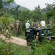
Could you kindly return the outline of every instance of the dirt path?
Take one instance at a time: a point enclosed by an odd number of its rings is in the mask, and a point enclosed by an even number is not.
[[[4,36],[5,35],[0,34],[0,38],[1,38],[7,42],[12,42],[10,43],[18,44],[23,46],[27,46],[27,44],[26,40],[22,39],[17,37],[11,36],[11,39],[10,40]]]

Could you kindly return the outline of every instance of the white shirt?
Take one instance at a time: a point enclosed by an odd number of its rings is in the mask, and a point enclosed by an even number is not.
[[[45,21],[41,21],[40,25],[41,23],[41,26],[45,26]]]
[[[30,28],[30,24],[27,22],[25,25],[26,28]]]

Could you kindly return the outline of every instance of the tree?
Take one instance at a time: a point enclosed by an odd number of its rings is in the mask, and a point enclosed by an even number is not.
[[[46,12],[48,22],[50,19],[54,24],[55,18],[55,7],[52,6],[52,9]]]
[[[0,8],[3,8],[3,4],[9,4],[15,1],[13,0],[0,0]]]
[[[0,0],[0,8],[2,8],[3,7],[2,2],[2,0]]]
[[[48,11],[52,9],[53,8],[51,4],[46,4],[47,6],[46,7],[46,11]]]
[[[0,16],[2,16],[7,13],[9,13],[7,9],[3,7],[3,3],[4,4],[6,0],[0,0]],[[12,2],[14,2],[14,0],[7,0],[6,4],[7,3],[8,4]]]
[[[39,4],[38,7],[37,6],[33,12],[33,18],[39,20],[40,20],[41,16],[41,10]]]

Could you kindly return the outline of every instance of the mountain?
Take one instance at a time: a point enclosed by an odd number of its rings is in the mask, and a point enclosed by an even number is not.
[[[25,9],[29,9],[22,6],[16,4],[16,2],[10,3],[9,4],[5,1],[7,0],[2,0],[3,2],[3,7],[6,8],[11,9],[16,7],[19,6],[19,8],[18,8],[20,11]]]

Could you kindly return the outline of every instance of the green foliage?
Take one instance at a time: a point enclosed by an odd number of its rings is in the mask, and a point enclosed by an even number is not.
[[[15,1],[13,0],[6,0],[2,2],[4,3],[2,4],[9,6],[6,4],[9,4]]]
[[[30,11],[31,10],[25,9],[20,11],[20,10],[17,9],[21,6],[18,6],[17,7],[10,10],[4,8],[0,8],[0,25],[2,25],[4,27],[4,30],[3,31],[5,30],[6,31],[7,28],[10,24],[13,23],[15,20],[20,20],[22,22],[22,29],[24,29],[25,28],[25,24],[27,20],[30,20],[30,23],[32,27],[32,23],[35,18],[37,22],[40,23],[41,19],[44,19],[46,21],[46,24],[48,21],[52,21],[52,27],[51,28],[52,30],[51,31],[52,31],[52,35],[54,35],[55,36],[55,8],[50,5],[50,7],[49,7],[49,3],[48,6],[45,9],[40,9],[40,6],[36,7],[34,11]],[[50,43],[46,43],[45,42],[41,44],[39,42],[35,42],[39,40],[35,40],[32,42],[32,45],[31,48],[32,50],[30,50],[30,48],[29,47],[18,46],[19,45],[11,44],[11,43],[5,43],[4,41],[0,40],[0,55],[55,55],[55,41],[52,42]],[[24,35],[24,32],[22,31],[22,34],[20,35],[21,38],[24,38],[24,36],[21,36]],[[6,4],[9,4],[10,2],[13,2],[13,0],[7,0],[8,2]],[[10,38],[11,35],[9,34],[7,35],[8,38]],[[0,7],[2,7],[2,3],[0,3]],[[13,32],[13,35],[14,35],[14,32]],[[2,0],[0,0],[1,2]],[[41,11],[42,10],[42,11]],[[43,11],[44,11],[44,12]],[[31,51],[32,51],[32,52]],[[30,54],[31,53],[31,54]]]
[[[11,2],[14,2],[14,0],[8,0],[9,4]]]
[[[0,9],[3,7],[2,2],[2,0],[0,0]]]
[[[2,34],[5,34],[3,33],[7,30],[5,29],[10,29],[11,28],[10,25],[12,23],[15,21],[13,18],[1,17],[0,18],[0,24],[2,27]]]
[[[11,20],[9,18],[5,17],[0,17],[0,25],[6,27],[8,27],[11,22]]]
[[[30,54],[31,50],[29,47],[20,46],[15,44],[9,43],[7,43],[1,39],[0,40],[0,55],[26,55]],[[28,52],[28,50],[29,50],[29,51]]]
[[[52,25],[51,30],[53,36],[55,36],[55,25]]]
[[[0,16],[3,16],[6,12],[7,11],[3,8],[1,8],[0,11]]]
[[[50,20],[52,20],[53,23],[55,20],[55,8],[53,8],[49,11],[47,11],[46,15],[47,13],[47,18],[48,22]],[[54,20],[54,21],[53,22],[53,20]]]
[[[55,53],[55,41],[54,41],[50,43],[39,44],[38,46],[34,45],[33,47],[36,49],[31,48],[33,49],[31,51],[30,47],[26,47],[17,45],[11,43],[7,43],[0,39],[0,55],[21,55],[19,54],[24,55],[54,55]],[[36,41],[33,41],[34,44]],[[9,46],[8,47],[8,45],[9,45]],[[36,46],[36,47],[35,48],[35,46]]]
[[[40,20],[41,18],[41,10],[39,5],[38,8],[37,6],[33,12],[32,10],[32,16],[33,20],[36,19],[36,20]]]
[[[0,1],[0,9],[3,8],[3,4],[9,4],[15,1],[13,0],[5,0],[4,2],[1,0]]]
[[[54,55],[55,53],[55,46],[54,48],[55,44],[54,46],[55,41],[51,42],[53,43],[49,42],[51,43],[45,43],[47,42],[43,43],[40,44],[36,43],[34,44],[39,44],[34,46],[32,44],[32,47],[31,49],[33,50],[31,54],[34,55]]]

